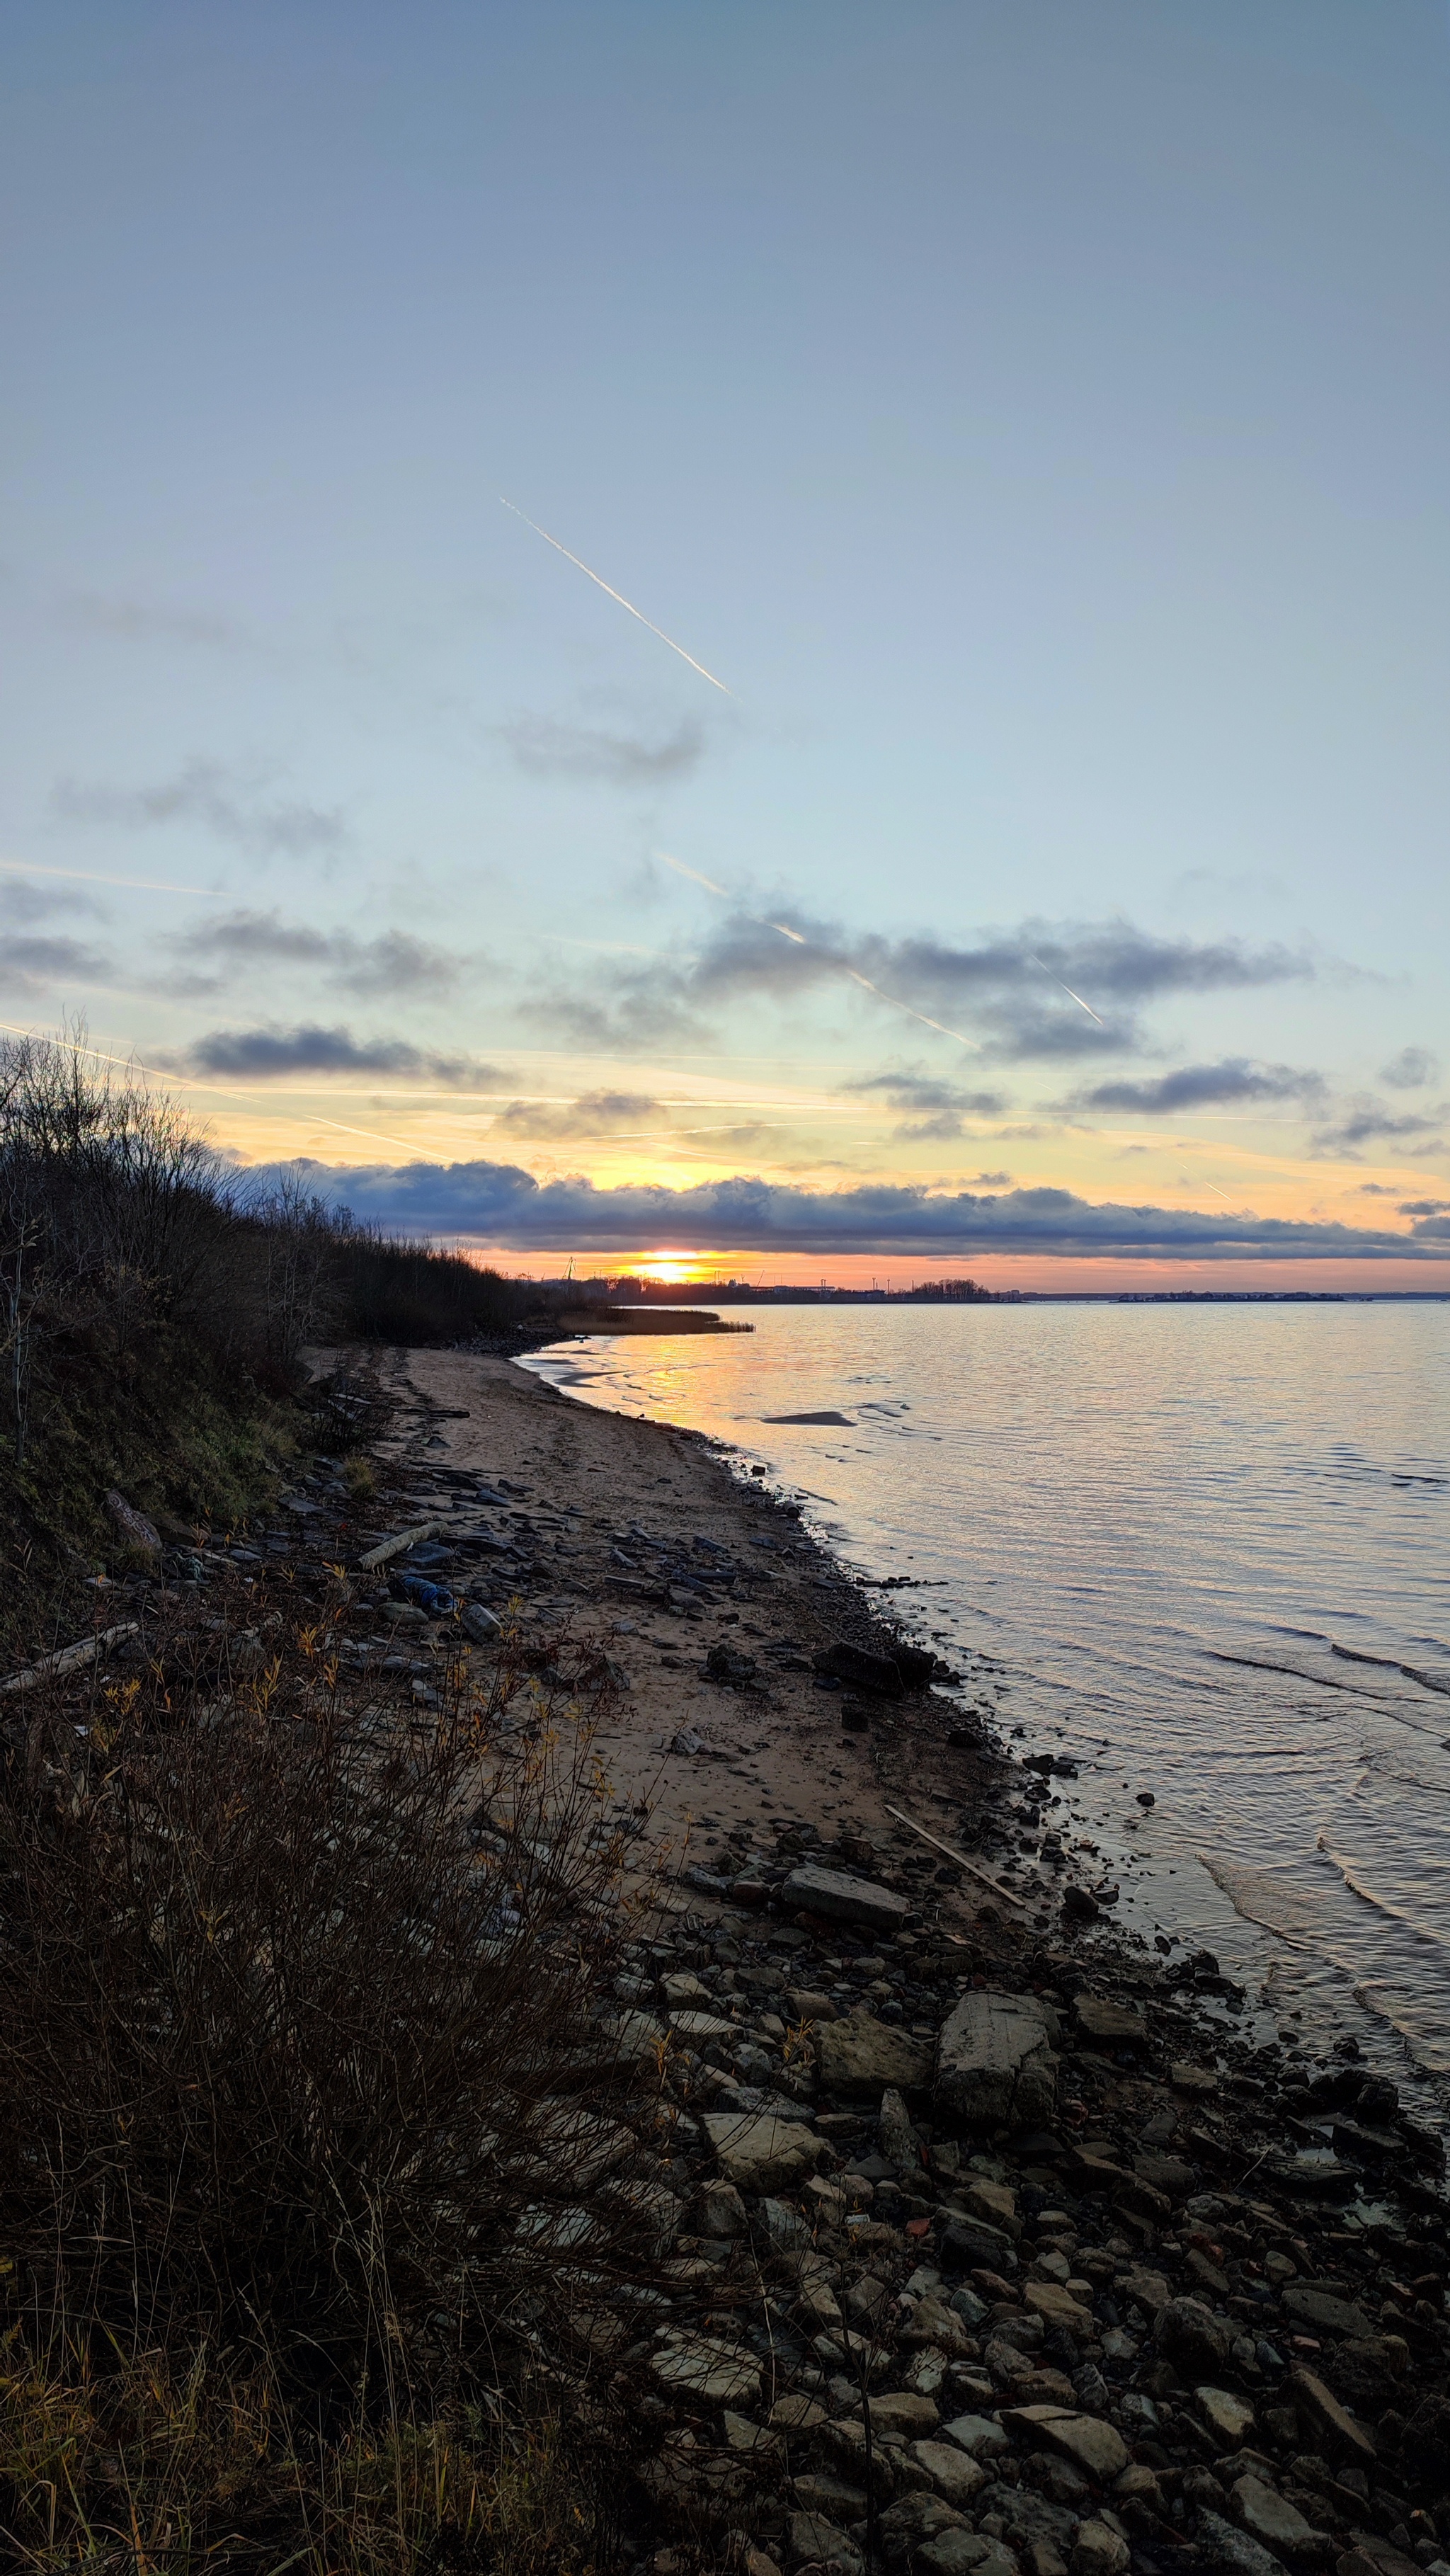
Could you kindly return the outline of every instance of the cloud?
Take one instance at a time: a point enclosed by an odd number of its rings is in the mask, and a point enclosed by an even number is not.
[[[637,1128],[642,1121],[659,1119],[662,1105],[653,1097],[623,1092],[598,1091],[566,1104],[513,1100],[497,1115],[489,1131],[491,1136],[507,1136],[516,1140],[563,1141],[586,1137],[603,1137],[625,1128]]]
[[[228,843],[268,855],[301,856],[340,848],[348,835],[341,809],[327,809],[299,801],[268,799],[258,778],[228,771],[221,763],[199,758],[188,762],[175,778],[147,787],[125,789],[62,779],[53,793],[52,807],[63,819],[142,830],[179,823],[198,823]]]
[[[347,931],[326,931],[307,924],[285,922],[278,912],[238,910],[202,923],[170,942],[182,956],[214,960],[224,968],[253,968],[267,964],[302,966],[320,972],[330,984],[363,997],[409,993],[445,995],[457,988],[464,964],[457,955],[395,929],[363,942]]]
[[[451,1087],[488,1090],[505,1079],[498,1068],[471,1058],[422,1049],[407,1040],[379,1038],[355,1040],[348,1028],[310,1024],[286,1029],[274,1025],[240,1030],[217,1029],[191,1042],[181,1058],[170,1058],[171,1069],[203,1075],[237,1075],[252,1079],[310,1073],[346,1073],[421,1078]]]
[[[1418,1045],[1407,1045],[1381,1072],[1381,1079],[1391,1087],[1400,1090],[1414,1089],[1430,1085],[1440,1080],[1441,1068],[1439,1060],[1429,1049]]]
[[[70,938],[8,937],[0,945],[0,988],[21,995],[42,991],[64,982],[89,983],[108,980],[114,971],[112,960]]]
[[[1439,1141],[1434,1131],[1450,1112],[1450,1106],[1442,1102],[1427,1112],[1396,1112],[1370,1095],[1360,1095],[1341,1107],[1334,1121],[1317,1132],[1313,1141],[1316,1153],[1353,1155],[1361,1144],[1402,1142],[1419,1152],[1438,1149]]]
[[[1322,1076],[1283,1065],[1257,1065],[1244,1058],[1229,1058],[1216,1063],[1188,1066],[1152,1080],[1108,1082],[1076,1095],[1062,1106],[1069,1109],[1118,1110],[1150,1115],[1168,1115],[1207,1106],[1293,1099],[1310,1100],[1323,1094]]]
[[[1070,1060],[1139,1051],[1141,1007],[1170,995],[1251,989],[1313,974],[1310,961],[1277,945],[1253,951],[1237,941],[1162,940],[1120,921],[1094,925],[1025,923],[1016,931],[985,932],[961,947],[922,935],[894,942],[874,935],[853,936],[780,900],[763,907],[769,918],[729,911],[690,955],[599,969],[588,992],[553,990],[540,996],[540,1006],[584,1042],[626,1046],[695,1038],[718,1012],[750,1000],[797,1007],[804,996],[846,987],[859,999],[864,984],[874,988],[873,1010],[901,1007],[968,1037],[992,1060]]]
[[[972,1090],[914,1071],[863,1077],[844,1086],[847,1091],[858,1094],[880,1094],[892,1109],[907,1114],[892,1133],[900,1141],[953,1141],[964,1136],[964,1118],[998,1117],[1011,1106],[1007,1094],[987,1090]]]
[[[510,749],[517,766],[532,776],[606,780],[627,785],[647,784],[688,774],[697,767],[704,751],[704,728],[693,718],[682,720],[671,733],[653,741],[599,729],[574,726],[544,716],[520,714],[494,730]]]
[[[99,917],[102,908],[93,897],[70,888],[57,886],[20,875],[0,873],[0,919],[9,924],[29,924],[48,919],[56,912],[77,911]]]
[[[217,650],[232,650],[244,647],[251,641],[238,624],[214,612],[149,603],[124,596],[72,591],[59,601],[59,615],[71,627],[125,640],[175,642]]]
[[[1421,1199],[1423,1200],[1399,1203],[1398,1213],[1404,1216],[1418,1218],[1430,1218],[1450,1213],[1450,1201]]]
[[[306,1166],[311,1183],[358,1215],[406,1232],[535,1251],[637,1252],[661,1241],[701,1251],[832,1254],[897,1251],[943,1258],[997,1252],[1193,1260],[1339,1258],[1372,1262],[1440,1253],[1434,1218],[1404,1232],[1233,1213],[1094,1203],[1062,1188],[1023,1188],[997,1195],[880,1185],[820,1192],[752,1177],[736,1177],[680,1189],[659,1184],[600,1187],[580,1176],[540,1182],[518,1166],[475,1160],[449,1165],[422,1161],[399,1167]]]

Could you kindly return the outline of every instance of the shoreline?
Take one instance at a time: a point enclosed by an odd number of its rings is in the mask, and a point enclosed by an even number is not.
[[[1397,2576],[1450,2563],[1447,2242],[1439,2144],[1400,2113],[1391,2087],[1357,2069],[1354,2043],[1302,2071],[1236,2033],[1227,1983],[1203,1955],[1176,1968],[1098,1923],[1007,1923],[991,1898],[889,1818],[999,1800],[1029,1772],[984,1736],[952,1746],[941,1701],[868,1708],[869,1766],[831,1761],[816,1674],[772,1674],[770,1724],[748,1681],[713,1683],[635,1615],[666,1619],[657,1572],[576,1555],[572,1597],[610,1613],[615,1637],[650,1636],[660,1666],[635,1672],[622,1731],[636,1752],[660,1701],[657,1816],[669,1830],[692,1811],[676,1775],[716,1751],[706,1819],[655,1939],[628,1945],[614,1987],[623,2018],[643,2018],[666,2052],[662,2078],[679,2122],[677,2305],[653,2492],[667,2523],[769,2461],[759,2576],[828,2552],[858,2568],[895,2515],[897,2565],[1013,2576],[1106,2576],[1226,2563],[1248,2576],[1335,2560],[1340,2576]],[[581,1405],[531,1373],[510,1368],[507,1405],[477,1382],[467,1447],[519,1437],[557,1512],[612,1458],[622,1491],[670,1491],[669,1506],[735,1555],[730,1611],[711,1600],[710,1632],[756,1643],[766,1602],[793,1625],[885,1637],[850,1578],[788,1508],[753,1493],[702,1435]],[[1056,2065],[1044,2091],[1014,2062],[984,2078],[981,2047],[945,2103],[942,2053],[963,2012],[1014,2015]],[[420,1394],[457,1399],[465,1355],[414,1353],[406,1366]],[[855,1921],[811,1906],[819,1868],[856,1884]],[[782,1549],[781,1589],[756,1584],[744,1552],[755,1535]],[[873,2497],[861,2463],[866,2406],[877,2426]],[[464,1466],[464,1439],[439,1417],[451,1462]],[[640,1552],[665,1515],[635,1512]],[[723,1726],[719,1692],[754,1715]]]

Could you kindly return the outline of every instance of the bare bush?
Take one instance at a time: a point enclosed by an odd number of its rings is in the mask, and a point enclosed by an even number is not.
[[[632,1912],[589,1725],[557,1679],[523,1685],[508,1657],[478,1685],[461,1659],[426,1715],[389,1705],[340,1655],[349,1606],[342,1586],[331,1609],[300,1620],[238,1602],[230,1620],[185,1620],[146,1640],[138,1668],[29,1694],[0,1815],[0,2231],[33,2343],[63,2321],[103,2371],[105,2352],[226,2350],[265,2375],[283,2412],[335,2428],[397,2421],[400,2402],[450,2405],[526,2370],[545,2389],[566,2368],[577,2387],[628,2339],[655,2260],[648,2097],[616,2110],[618,2070],[597,2003],[599,1976]]]

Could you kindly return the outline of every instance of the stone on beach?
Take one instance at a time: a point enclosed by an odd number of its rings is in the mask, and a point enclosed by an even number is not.
[[[1034,1997],[986,1991],[965,1994],[944,2025],[938,2039],[936,2089],[939,2104],[969,2125],[1043,2126],[1051,2119],[1055,2102],[1057,2061],[1052,2044],[1053,2025]]]
[[[1121,2434],[1112,2424],[1088,2415],[1049,2405],[1033,2405],[1004,2411],[1003,2424],[1024,2434],[1036,2443],[1057,2451],[1099,2484],[1116,2477],[1129,2465],[1129,2452]]]
[[[858,2007],[845,2017],[821,2026],[816,2035],[817,2064],[822,2086],[830,2093],[883,2095],[889,2088],[898,2092],[923,2089],[930,2083],[932,2056],[931,2043],[878,2020],[865,2007]]]
[[[701,2124],[726,2179],[743,2192],[765,2194],[790,2188],[815,2168],[826,2152],[824,2142],[803,2124],[770,2115],[706,2114]]]
[[[859,1924],[872,1931],[893,1932],[901,1929],[911,1909],[909,1900],[886,1887],[809,1862],[793,1870],[780,1887],[782,1904],[832,1920]]]

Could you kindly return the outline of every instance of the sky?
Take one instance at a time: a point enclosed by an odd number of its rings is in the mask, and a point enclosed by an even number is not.
[[[8,1029],[72,1029],[176,1088],[222,1153],[249,1167],[304,1160],[323,1195],[530,1272],[643,1269],[867,1282],[970,1273],[995,1285],[1450,1288],[1450,961],[1445,934],[1450,13],[1438,0],[954,0],[954,6],[448,0],[0,3],[0,651],[0,1018]]]

